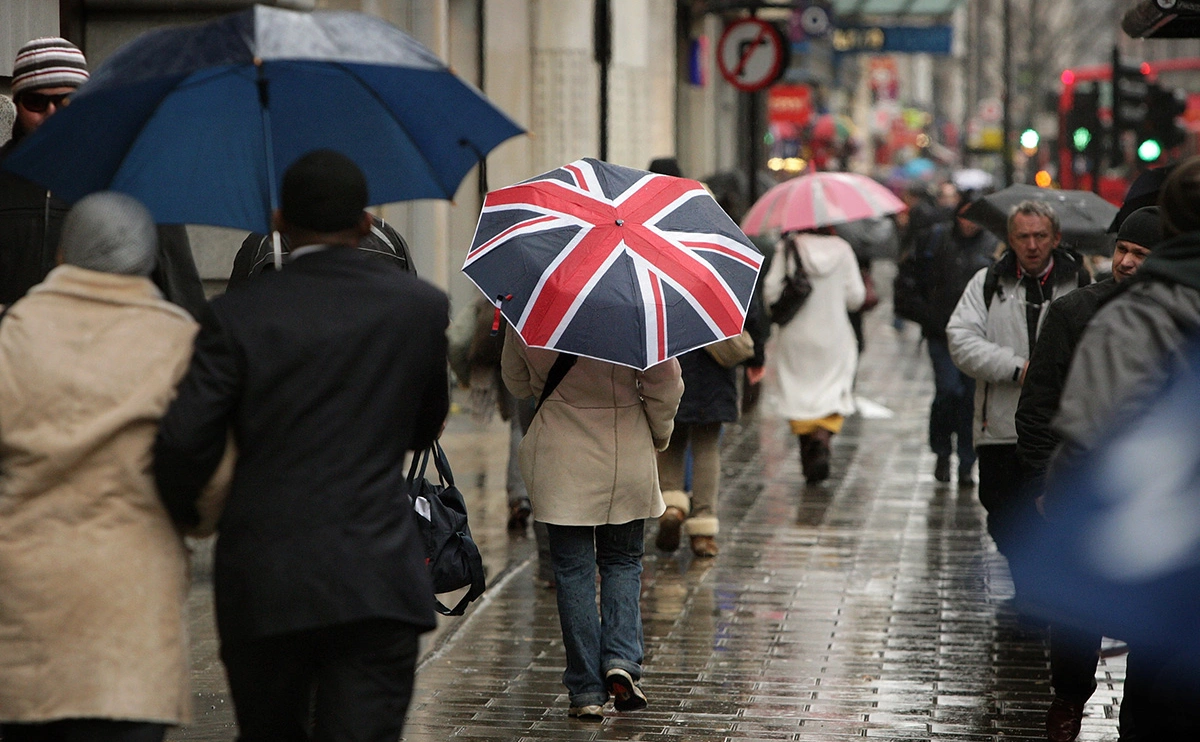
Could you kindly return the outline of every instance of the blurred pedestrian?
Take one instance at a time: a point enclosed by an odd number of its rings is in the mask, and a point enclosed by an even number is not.
[[[975,223],[958,216],[951,222],[939,222],[931,231],[928,243],[901,266],[902,275],[895,283],[894,304],[907,318],[919,323],[926,342],[934,373],[935,392],[930,411],[928,433],[929,446],[936,456],[934,475],[938,482],[949,482],[951,478],[951,454],[957,452],[957,475],[959,487],[973,486],[972,470],[976,459],[973,434],[975,380],[957,367],[950,354],[946,328],[964,290],[974,275],[991,265],[998,241],[994,236]],[[955,213],[960,213],[968,207],[970,202],[963,200]]]
[[[860,308],[865,296],[865,289],[853,250],[847,242],[827,229],[822,232],[815,231],[791,233],[783,235],[763,284],[764,297],[769,307],[782,295],[786,276],[796,275],[798,260],[812,287],[811,293],[793,318],[777,328],[767,364],[777,382],[780,396],[779,412],[788,420],[793,434],[798,436],[802,469],[807,482],[815,485],[830,476],[830,440],[841,431],[845,416],[856,411],[852,390],[858,359],[857,343],[848,313]]]
[[[665,508],[659,484],[654,451],[667,448],[683,387],[679,363],[675,358],[642,371],[584,357],[574,359],[551,350],[527,347],[516,332],[508,333],[502,359],[505,384],[516,398],[538,397],[539,408],[520,447],[521,472],[528,487],[535,520],[547,523],[566,662],[563,682],[569,693],[569,717],[598,721],[611,694],[617,712],[645,709],[648,701],[640,688],[644,650],[640,606],[641,578],[645,519],[661,516]],[[600,575],[599,611],[596,598],[596,569]]]
[[[339,153],[321,149],[302,156],[284,174],[275,225],[293,247],[283,271],[268,271],[217,298],[198,335],[193,361],[164,420],[156,443],[154,469],[162,498],[178,523],[192,522],[198,483],[208,478],[228,429],[240,447],[230,493],[219,524],[214,567],[215,604],[220,647],[242,742],[315,739],[397,739],[401,734],[412,687],[419,635],[435,626],[432,586],[424,549],[404,485],[405,452],[430,447],[442,429],[449,402],[446,351],[449,305],[445,294],[405,272],[380,270],[375,258],[354,248],[370,230],[365,177],[353,162]]]
[[[658,471],[666,509],[659,519],[656,545],[659,550],[673,552],[678,548],[682,531],[686,528],[693,554],[703,558],[715,557],[719,551],[716,539],[719,531],[717,504],[720,487],[720,439],[722,424],[737,421],[739,414],[737,375],[741,365],[726,369],[701,347],[678,357],[685,388],[676,414],[669,446],[658,455]],[[750,378],[757,378],[763,364],[763,346],[758,305],[752,302],[745,327],[755,339],[755,355],[743,365],[757,370]],[[674,158],[660,158],[651,162],[648,169],[652,172],[679,177],[683,174]],[[731,218],[737,220],[732,210],[737,210],[727,198],[717,201]]]
[[[197,325],[185,311],[165,301],[148,277],[155,263],[155,227],[148,210],[130,196],[103,191],[80,199],[64,220],[60,249],[61,264],[0,318],[0,630],[0,736],[7,742],[73,740],[162,740],[167,726],[191,720],[185,605],[188,588],[188,551],[157,495],[148,465],[157,424],[188,362]],[[226,443],[223,431],[214,451],[219,459]]]
[[[41,281],[55,265],[60,232],[68,206],[45,188],[7,171],[0,171],[0,304],[12,303]],[[68,105],[73,94],[90,77],[82,51],[69,41],[56,37],[33,39],[21,47],[14,61],[11,87],[17,114],[10,141],[0,147],[0,162],[44,122]],[[183,307],[196,318],[204,309],[206,301],[184,225],[163,225],[158,228],[155,265],[151,277],[167,299]]]
[[[1001,554],[1010,554],[1021,531],[1021,522],[1034,516],[1032,503],[1023,494],[1020,464],[1016,450],[1017,438],[1014,419],[1030,356],[1050,302],[1091,281],[1078,255],[1061,247],[1060,219],[1052,207],[1041,201],[1023,201],[1015,206],[1008,217],[1008,248],[992,266],[979,270],[970,280],[945,328],[951,356],[957,367],[976,380],[974,438],[979,466],[979,499],[987,511],[987,529]]]
[[[1178,165],[1167,179],[1160,194],[1159,207],[1165,241],[1157,246],[1137,271],[1137,280],[1109,299],[1086,326],[1073,356],[1053,426],[1063,442],[1048,467],[1048,476],[1096,447],[1116,421],[1129,420],[1148,408],[1189,341],[1200,334],[1200,168],[1200,157],[1193,157]],[[1194,652],[1194,645],[1185,652],[1169,645],[1131,644],[1120,716],[1120,739],[1131,742],[1200,738],[1200,681],[1182,657]],[[1051,519],[1063,505],[1053,499],[1054,487],[1050,487],[1043,507]],[[1146,513],[1158,512],[1157,506],[1148,506]],[[1164,522],[1157,527],[1168,528],[1177,525]]]
[[[1015,417],[1018,455],[1025,479],[1034,494],[1039,493],[1048,464],[1059,443],[1059,437],[1050,424],[1057,412],[1069,368],[1081,335],[1101,304],[1116,292],[1119,286],[1133,277],[1145,259],[1164,237],[1158,207],[1146,207],[1131,214],[1123,223],[1116,237],[1112,276],[1070,293],[1050,305],[1030,361]],[[1047,739],[1051,742],[1072,742],[1079,733],[1086,703],[1096,688],[1095,676],[1102,638],[1099,634],[1054,621],[1051,625],[1050,668],[1054,699],[1046,717]]]

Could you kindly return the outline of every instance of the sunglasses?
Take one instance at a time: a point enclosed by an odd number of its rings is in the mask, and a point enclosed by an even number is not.
[[[19,101],[20,105],[29,111],[35,113],[44,113],[52,103],[58,109],[65,107],[69,102],[70,93],[64,93],[49,95],[36,92],[26,92],[19,96]]]

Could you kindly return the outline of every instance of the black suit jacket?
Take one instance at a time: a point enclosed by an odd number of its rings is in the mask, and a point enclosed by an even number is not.
[[[436,288],[355,250],[335,247],[294,259],[280,272],[270,271],[214,300],[198,334],[192,363],[161,425],[155,452],[155,472],[163,501],[179,522],[195,519],[195,499],[220,459],[228,428],[232,429],[239,452],[230,493],[219,522],[214,573],[218,624],[223,638],[250,638],[382,617],[433,628],[432,590],[422,547],[404,487],[403,461],[406,451],[426,448],[438,435],[448,409],[447,347],[448,299]]]

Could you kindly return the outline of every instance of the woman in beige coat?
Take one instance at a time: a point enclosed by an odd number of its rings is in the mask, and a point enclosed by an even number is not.
[[[129,196],[101,192],[81,200],[66,217],[62,233],[61,264],[0,320],[0,734],[6,742],[29,740],[162,740],[166,727],[191,717],[184,605],[188,582],[186,549],[158,498],[151,474],[151,448],[159,421],[189,361],[196,324],[186,312],[164,300],[147,276],[154,264],[155,226],[147,210]]]
[[[520,446],[519,461],[536,520],[547,524],[556,584],[557,601],[567,660],[563,681],[570,693],[570,717],[598,721],[611,694],[617,711],[639,710],[648,704],[639,687],[644,647],[639,606],[645,519],[660,517],[665,508],[659,485],[655,451],[666,449],[673,429],[673,420],[683,389],[679,364],[674,358],[644,371],[580,357],[541,406]],[[517,334],[509,330],[502,358],[503,380],[516,398],[540,397],[558,352],[526,347]],[[597,613],[595,582],[598,567],[600,575],[600,609]]]

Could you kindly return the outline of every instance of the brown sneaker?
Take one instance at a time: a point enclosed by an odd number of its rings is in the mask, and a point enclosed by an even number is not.
[[[663,514],[659,519],[659,528],[655,543],[658,549],[669,552],[673,552],[679,547],[681,528],[685,517],[682,510],[673,506],[668,506]]]
[[[693,552],[697,557],[708,558],[714,557],[718,554],[719,549],[714,537],[709,535],[695,535],[691,537],[691,548]]]

